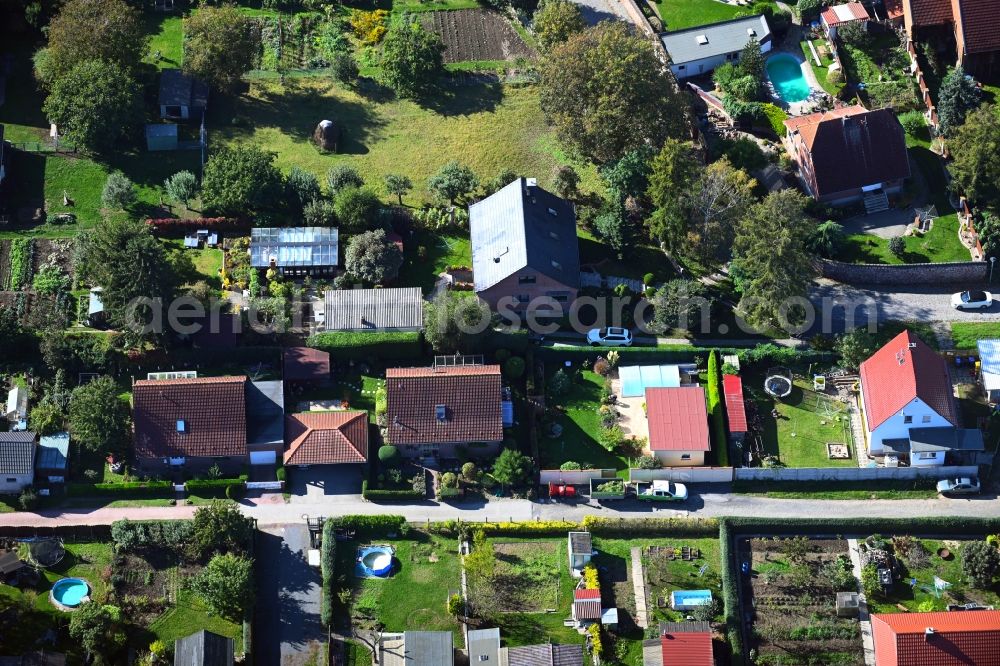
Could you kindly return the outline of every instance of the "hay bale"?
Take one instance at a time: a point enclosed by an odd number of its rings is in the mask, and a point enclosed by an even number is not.
[[[340,134],[340,127],[332,121],[328,120],[322,120],[317,126],[312,137],[320,150],[337,153]]]

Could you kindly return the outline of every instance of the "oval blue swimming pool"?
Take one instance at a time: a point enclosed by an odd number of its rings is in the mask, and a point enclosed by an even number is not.
[[[795,57],[786,53],[780,53],[768,58],[766,65],[766,72],[780,98],[789,103],[799,102],[807,99],[810,93],[810,87],[803,74],[801,65]]]
[[[75,608],[85,601],[89,593],[89,586],[86,581],[76,578],[64,578],[55,582],[51,590],[52,599],[63,606],[70,608]]]

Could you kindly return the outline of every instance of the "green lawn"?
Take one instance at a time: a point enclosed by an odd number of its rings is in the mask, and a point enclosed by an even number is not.
[[[365,410],[369,412],[370,419],[374,423],[375,393],[376,389],[384,385],[385,380],[371,375],[361,375],[357,373],[342,373],[329,387],[309,390],[293,397],[289,396],[286,401],[288,412],[299,411],[298,404],[305,401],[336,400],[346,401],[350,409]]]
[[[829,68],[834,61],[830,53],[828,43],[822,39],[814,39],[813,43],[820,58],[822,65],[817,65],[808,46],[808,40],[802,40],[800,43],[803,55],[812,68],[817,80],[824,90],[833,97],[837,97],[844,86],[844,82],[838,83],[832,83],[828,80]]]
[[[755,402],[761,421],[765,453],[778,457],[786,467],[853,467],[857,465],[846,408],[844,404],[812,391],[811,385],[802,379],[797,379],[791,395],[781,401],[771,398],[763,389],[764,373],[757,371],[746,375],[744,381],[745,390]],[[828,459],[826,447],[827,442],[848,443],[851,450],[851,458],[844,460]],[[780,417],[776,420],[771,413],[773,408],[777,408]]]
[[[467,234],[447,234],[420,230],[416,231],[408,243],[406,258],[397,281],[399,285],[420,286],[426,293],[431,291],[440,274],[450,266],[459,266],[472,267],[471,242]]]
[[[355,592],[352,604],[354,613],[370,613],[383,623],[386,631],[399,632],[410,630],[446,630],[455,632],[456,645],[461,645],[462,637],[456,619],[447,613],[447,596],[460,591],[461,568],[456,541],[412,530],[406,539],[379,539],[378,543],[392,545],[396,550],[397,570],[387,579],[355,578],[354,569],[357,541],[338,542],[338,569],[345,574]]]
[[[742,8],[714,0],[658,0],[656,3],[665,31],[675,31],[691,27],[725,21],[734,18]]]
[[[243,639],[242,626],[212,613],[198,596],[189,590],[180,589],[176,604],[157,618],[149,628],[156,638],[170,645],[176,640],[201,630],[206,630],[235,639],[235,653],[243,653]]]
[[[887,596],[877,595],[874,600],[869,600],[870,610],[875,613],[888,613],[899,612],[896,603],[901,604],[911,611],[916,611],[921,604],[927,602],[933,603],[934,610],[945,611],[947,603],[958,603],[977,602],[984,605],[1000,606],[1000,585],[994,584],[989,590],[974,589],[964,575],[962,569],[961,545],[968,542],[950,541],[946,542],[932,539],[918,539],[927,552],[926,564],[913,569],[908,568],[900,580],[896,582]],[[934,590],[934,575],[951,584],[950,588],[938,596]],[[942,546],[951,550],[951,558],[945,561],[936,554]],[[916,585],[910,585],[915,577]]]
[[[254,142],[277,153],[277,165],[287,172],[294,164],[325,178],[326,171],[335,164],[351,164],[380,195],[388,197],[383,181],[385,174],[398,173],[411,177],[415,190],[403,201],[410,205],[431,200],[426,181],[445,163],[456,158],[473,168],[482,180],[489,180],[505,169],[537,178],[543,186],[550,184],[555,167],[568,161],[553,147],[552,130],[547,127],[539,107],[539,93],[535,87],[514,88],[495,84],[446,86],[430,108],[393,98],[365,83],[358,91],[336,85],[321,77],[288,79],[283,87],[277,80],[253,80],[248,93],[236,99],[219,99],[210,112],[214,139],[233,142]],[[339,155],[321,154],[312,143],[310,137],[318,121],[324,118],[335,119],[343,128]],[[583,179],[583,188],[593,190],[599,187],[596,169],[575,164]]]
[[[210,248],[184,249],[183,239],[168,239],[164,242],[185,253],[191,258],[199,278],[205,281],[215,289],[222,289],[221,272],[223,261],[223,250],[216,248]]]
[[[181,67],[183,60],[183,16],[161,12],[147,12],[143,15],[150,38],[146,62],[154,64],[160,69]],[[159,60],[152,57],[159,52]]]
[[[1000,338],[1000,323],[990,322],[951,322],[951,332],[955,349],[964,350],[976,349],[976,341],[984,339]]]
[[[594,468],[617,469],[622,477],[627,475],[628,461],[604,449],[596,439],[600,426],[598,411],[600,403],[600,395],[604,379],[595,373],[588,370],[582,372],[581,377],[573,383],[569,393],[557,401],[562,408],[555,422],[562,426],[562,434],[557,438],[551,438],[544,431],[539,440],[540,465],[544,469],[557,469],[563,462],[570,461],[588,464]]]

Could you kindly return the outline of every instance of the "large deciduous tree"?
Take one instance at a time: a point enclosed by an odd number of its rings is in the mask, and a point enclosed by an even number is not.
[[[687,237],[688,218],[686,198],[701,169],[701,164],[694,151],[691,143],[668,138],[659,154],[652,160],[647,193],[655,209],[647,223],[652,237],[662,242],[668,249],[675,251],[683,247]]]
[[[946,136],[952,135],[955,130],[965,122],[968,112],[976,108],[981,104],[982,96],[980,89],[972,78],[965,75],[963,68],[959,66],[948,71],[941,82],[937,107],[940,133]]]
[[[706,167],[697,181],[692,184],[692,190],[686,199],[688,214],[687,244],[689,249],[702,259],[708,261],[726,259],[729,254],[738,221],[745,213],[753,197],[754,180],[743,171],[732,167],[725,158]]]
[[[47,118],[58,126],[61,134],[83,151],[104,152],[112,148],[117,141],[138,125],[141,115],[139,86],[129,72],[113,62],[94,60],[80,61],[54,81],[43,107]]]
[[[681,135],[685,124],[685,108],[676,91],[674,81],[647,40],[632,33],[623,23],[603,22],[599,25],[572,36],[565,42],[555,47],[541,65],[541,102],[543,110],[556,128],[561,140],[575,152],[599,164],[613,162],[629,151],[649,144],[657,151],[668,137]]]
[[[437,354],[445,354],[481,352],[483,340],[491,333],[492,316],[488,306],[477,299],[455,292],[444,291],[424,306],[425,338]]]
[[[254,46],[249,19],[234,6],[213,7],[204,5],[184,20],[185,46],[183,67],[185,72],[220,90],[231,91],[237,86],[243,74],[252,68],[254,53]]]
[[[1000,205],[1000,144],[1000,107],[993,105],[985,105],[968,114],[965,123],[956,129],[948,143],[953,159],[950,169],[958,190],[977,206],[995,208]]]
[[[176,276],[162,244],[152,236],[149,228],[144,222],[117,215],[108,218],[85,237],[82,252],[82,271],[91,282],[103,288],[102,299],[113,325],[124,332],[140,337],[159,334],[165,331],[152,331],[140,334],[135,323],[149,321],[151,311],[157,307],[154,299],[159,299],[164,312],[177,290]]]
[[[128,406],[119,398],[120,389],[111,377],[103,376],[73,390],[70,397],[69,408],[69,428],[74,440],[87,449],[101,453],[122,453],[129,445],[131,438],[130,418]]]
[[[117,629],[121,621],[121,610],[116,606],[103,605],[97,601],[92,601],[81,605],[70,615],[69,630],[70,637],[84,648],[88,654],[109,658],[122,648],[125,642],[125,634]]]
[[[50,86],[80,63],[90,61],[101,61],[112,64],[124,70],[133,69],[145,55],[148,41],[139,11],[131,7],[122,0],[69,0],[50,24],[48,30],[48,46],[43,57],[46,66],[39,68],[44,84]]]
[[[812,258],[806,246],[816,223],[805,214],[806,198],[794,189],[769,194],[763,201],[752,206],[739,225],[734,244],[734,255],[745,275],[742,297],[737,311],[753,326],[762,327],[796,325],[804,319],[803,304],[791,299],[804,299],[814,273]]]
[[[444,45],[441,40],[435,33],[425,30],[419,21],[403,20],[389,30],[384,40],[379,60],[380,70],[379,79],[386,85],[393,89],[401,98],[418,98],[430,89],[444,71],[443,60]]]
[[[469,194],[478,187],[479,181],[472,169],[467,166],[460,164],[456,159],[447,163],[435,174],[428,180],[428,188],[432,193],[454,205],[459,198]]]
[[[548,49],[567,40],[571,36],[582,31],[586,25],[579,5],[569,0],[542,0],[533,18],[533,28],[539,42],[544,49]]]
[[[254,595],[253,560],[234,554],[224,554],[213,557],[205,568],[190,580],[191,589],[203,598],[214,612],[223,617],[236,621],[240,620],[253,605]]]
[[[250,539],[254,528],[252,519],[243,515],[236,504],[229,502],[215,501],[209,505],[201,507],[195,512],[193,524],[193,546],[198,556],[204,558],[215,554],[233,552],[245,552],[250,545]]]
[[[273,164],[276,154],[251,145],[223,147],[210,157],[205,167],[202,185],[202,199],[205,207],[214,212],[229,215],[246,215],[272,208],[280,202],[283,185],[281,173]]]
[[[388,241],[384,230],[379,229],[353,236],[348,242],[345,254],[345,269],[350,276],[369,285],[378,285],[395,279],[403,262],[403,254],[395,244]]]
[[[378,198],[370,189],[351,186],[338,191],[335,196],[333,203],[333,209],[344,231],[351,233],[359,233],[371,228],[381,207],[381,203]]]

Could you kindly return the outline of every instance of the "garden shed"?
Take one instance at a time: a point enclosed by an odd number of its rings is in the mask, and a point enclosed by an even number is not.
[[[568,532],[568,541],[569,561],[570,569],[575,573],[579,572],[591,561],[593,550],[591,534],[585,531]]]
[[[161,124],[147,124],[145,128],[147,146],[147,150],[152,151],[168,151],[177,150],[179,145],[178,134],[178,128],[176,124],[163,123]]]
[[[38,476],[43,478],[50,483],[63,483],[68,470],[68,462],[70,435],[66,432],[61,432],[52,435],[42,436],[39,441],[36,463],[36,471]]]

